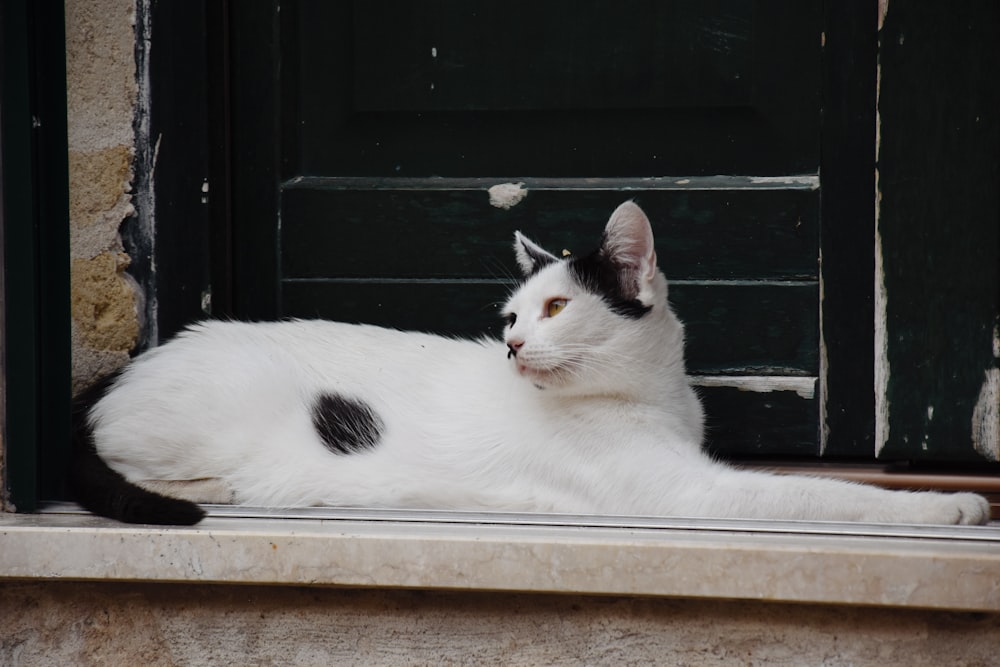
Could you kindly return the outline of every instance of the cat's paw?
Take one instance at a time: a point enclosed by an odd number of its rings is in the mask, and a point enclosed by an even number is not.
[[[921,518],[921,523],[973,525],[981,525],[987,523],[990,519],[990,505],[986,499],[974,493],[956,493],[952,494],[926,494],[928,502]]]

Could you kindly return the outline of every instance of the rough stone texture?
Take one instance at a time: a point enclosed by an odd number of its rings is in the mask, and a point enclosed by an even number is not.
[[[1000,634],[1000,616],[872,609],[653,599],[343,590],[312,588],[134,585],[53,582],[3,585],[0,592],[0,665],[183,665],[478,664],[577,665],[671,664],[684,665],[984,665],[993,664]]]
[[[66,0],[68,134],[70,195],[72,320],[73,332],[73,385],[75,391],[126,362],[139,333],[138,289],[123,271],[130,261],[123,251],[118,227],[134,213],[130,191],[134,154],[133,118],[137,91],[134,54],[135,42],[134,27],[135,9],[133,0]]]
[[[71,312],[76,324],[75,330],[81,334],[83,343],[98,350],[120,351],[127,353],[132,346],[138,332],[138,323],[135,318],[134,290],[130,279],[124,272],[129,262],[128,256],[123,253],[104,252],[90,259],[73,259],[72,264],[73,283],[71,297]]]

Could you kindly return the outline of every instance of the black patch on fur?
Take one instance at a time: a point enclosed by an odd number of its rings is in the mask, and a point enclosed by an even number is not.
[[[76,500],[86,509],[96,514],[128,523],[171,525],[194,525],[204,517],[204,511],[194,502],[168,497],[142,488],[130,482],[110,467],[97,453],[89,414],[94,405],[103,398],[119,377],[118,373],[107,376],[85,391],[74,401],[72,413],[72,459],[69,477],[71,490]]]
[[[616,265],[604,254],[603,250],[598,250],[585,257],[570,259],[568,267],[572,276],[586,290],[601,297],[613,312],[631,319],[639,319],[651,310],[652,306],[644,304],[636,298],[627,295],[638,290],[636,286],[625,287],[621,282],[622,273],[621,268]]]
[[[373,449],[378,444],[384,425],[376,413],[364,402],[330,393],[324,393],[317,398],[312,410],[312,422],[328,450],[335,454],[347,455]]]

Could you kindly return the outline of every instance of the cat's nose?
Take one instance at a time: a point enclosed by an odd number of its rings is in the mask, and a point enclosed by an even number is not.
[[[520,340],[512,340],[507,342],[507,346],[509,350],[507,357],[509,359],[516,356],[518,352],[523,346],[524,342]]]

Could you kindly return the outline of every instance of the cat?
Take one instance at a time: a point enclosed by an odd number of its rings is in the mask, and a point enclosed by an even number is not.
[[[301,320],[255,323],[211,320],[195,324],[162,346],[139,355],[121,373],[87,392],[75,406],[72,484],[81,505],[95,513],[132,523],[195,524],[205,515],[198,503],[230,503],[269,507],[340,506],[913,523],[981,524],[989,518],[988,502],[976,494],[890,491],[844,481],[741,470],[717,461],[702,451],[703,411],[685,372],[683,326],[668,305],[668,283],[658,267],[650,221],[637,204],[627,201],[612,212],[597,251],[581,256],[557,257],[517,232],[513,249],[525,279],[504,305],[505,339],[463,340],[356,324]]]

